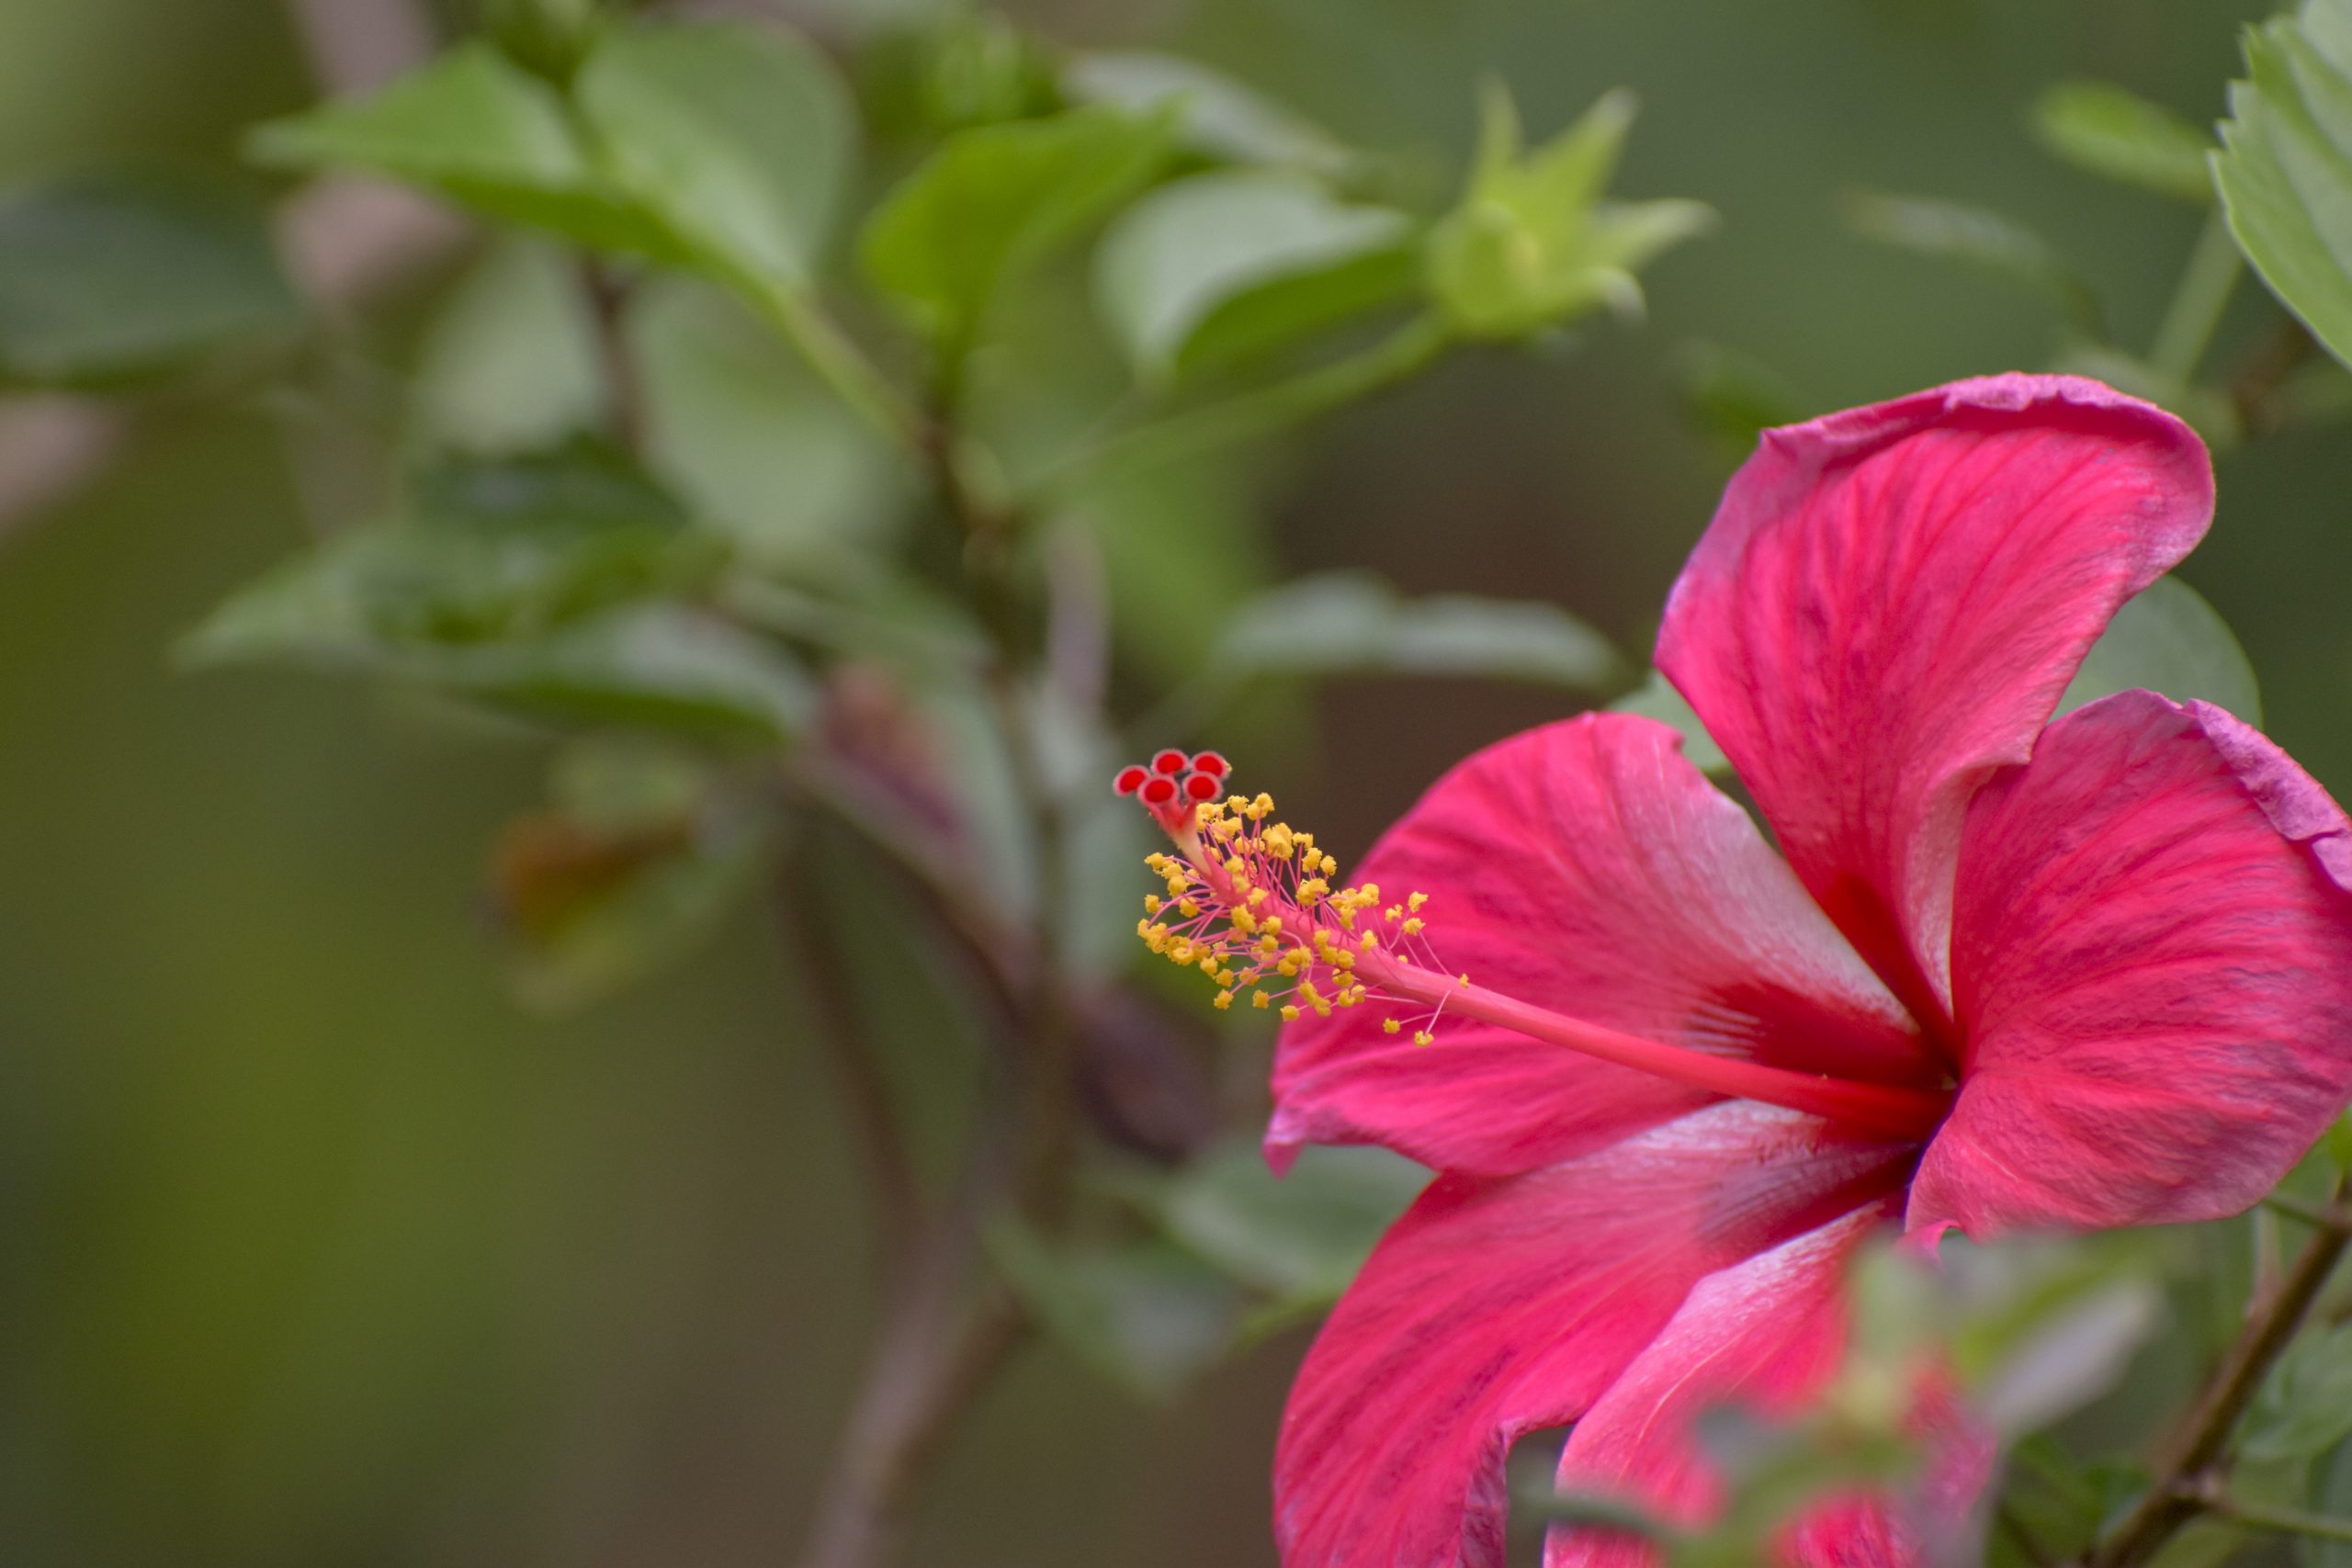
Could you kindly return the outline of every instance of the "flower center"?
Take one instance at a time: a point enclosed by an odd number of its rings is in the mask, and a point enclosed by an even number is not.
[[[1786,1069],[1624,1033],[1474,985],[1469,976],[1446,973],[1427,939],[1423,891],[1386,903],[1377,884],[1333,887],[1338,863],[1309,834],[1276,819],[1271,796],[1227,794],[1230,765],[1214,751],[1189,755],[1172,749],[1121,772],[1114,784],[1119,795],[1136,796],[1173,841],[1178,854],[1154,853],[1145,863],[1165,884],[1166,893],[1147,897],[1137,933],[1155,954],[1207,975],[1218,987],[1215,1006],[1227,1010],[1245,990],[1255,1009],[1278,1008],[1285,1021],[1368,1004],[1383,1009],[1382,1030],[1428,1046],[1449,1012],[1704,1090],[1817,1114],[1868,1133],[1910,1143],[1929,1136],[1949,1109],[1949,1095]]]

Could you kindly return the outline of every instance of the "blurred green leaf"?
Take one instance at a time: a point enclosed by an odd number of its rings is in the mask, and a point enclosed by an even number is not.
[[[411,377],[408,434],[426,451],[499,452],[547,446],[596,425],[604,414],[607,394],[578,269],[557,243],[534,234],[514,233],[492,243],[446,293],[424,332]]]
[[[2006,1481],[1998,1504],[2003,1512],[2023,1528],[2042,1549],[2066,1559],[2086,1551],[2104,1526],[2146,1487],[2148,1478],[2141,1468],[2125,1460],[2078,1461],[2050,1434],[2034,1434],[2015,1444],[2008,1452]],[[2041,1568],[2023,1553],[2007,1530],[1996,1531],[1988,1568]]]
[[[2174,577],[2160,579],[2123,605],[2085,660],[2056,710],[2062,715],[2098,698],[2137,687],[2154,691],[2177,701],[2201,700],[2214,704],[2251,725],[2259,726],[2262,717],[2258,689],[2251,665],[2223,620],[2199,594]]]
[[[1427,1169],[1376,1147],[1304,1149],[1287,1175],[1276,1177],[1253,1137],[1233,1140],[1208,1150],[1171,1179],[1158,1198],[1158,1217],[1170,1236],[1235,1278],[1275,1298],[1278,1311],[1329,1304],[1347,1287],[1379,1237],[1429,1181]]]
[[[483,25],[504,53],[538,73],[559,83],[568,82],[603,33],[615,20],[615,6],[606,0],[483,0]]]
[[[1616,204],[1601,200],[1634,118],[1635,99],[1627,91],[1610,92],[1550,143],[1523,152],[1518,110],[1504,89],[1491,85],[1482,98],[1482,139],[1464,200],[1431,235],[1428,278],[1433,298],[1454,329],[1473,337],[1510,339],[1548,330],[1602,305],[1626,316],[1644,309],[1637,271],[1657,254],[1713,227],[1714,214],[1702,204],[1680,199]]]
[[[1298,580],[1240,606],[1223,629],[1215,656],[1218,670],[1229,679],[1257,675],[1423,674],[1510,679],[1591,690],[1623,679],[1622,660],[1605,637],[1577,618],[1550,604],[1446,595],[1408,600],[1369,573],[1334,572]]]
[[[563,98],[550,84],[512,62],[485,41],[466,43],[369,95],[326,103],[304,114],[260,125],[247,138],[248,155],[269,166],[300,170],[352,169],[378,174],[435,190],[494,218],[544,227],[594,246],[635,251],[677,259],[668,236],[608,180],[576,132]]]
[[[301,308],[279,270],[260,207],[205,185],[116,176],[82,178],[22,188],[0,197],[0,383],[100,388],[185,369],[232,347],[294,333],[301,324]]]
[[[1089,107],[1046,118],[974,128],[956,134],[889,195],[866,224],[861,249],[867,274],[953,355],[967,347],[990,299],[1012,276],[1116,208],[1153,176],[1168,151],[1170,129],[1166,118],[1138,118],[1115,109]]]
[[[1730,764],[1688,703],[1661,672],[1652,669],[1637,689],[1610,704],[1609,711],[1638,715],[1668,725],[1681,736],[1683,756],[1704,773],[1727,776],[1733,771]]]
[[[1238,1328],[1243,1300],[1239,1287],[1182,1249],[1159,1242],[1057,1249],[1018,1224],[1006,1224],[990,1234],[990,1253],[1013,1288],[1048,1332],[1097,1371],[1139,1398],[1165,1400],[1227,1353]]]
[[[187,640],[187,652],[201,661],[289,656],[373,656],[382,646],[418,643],[465,644],[528,637],[615,603],[686,587],[707,578],[725,558],[722,546],[690,526],[671,499],[608,449],[584,444],[536,457],[449,461],[422,476],[403,515],[388,525],[355,530],[287,563],[231,598]]]
[[[859,96],[880,140],[897,136],[928,141],[962,129],[1046,115],[1062,107],[1055,57],[1044,44],[995,12],[957,8],[926,25],[883,39],[859,53]]]
[[[648,24],[607,34],[581,70],[573,94],[610,178],[689,251],[740,276],[791,286],[804,285],[821,259],[855,156],[855,120],[846,92],[825,60],[786,31],[746,23]]]
[[[2260,1461],[2313,1458],[2352,1436],[2352,1325],[2327,1327],[2316,1325],[2298,1337],[2270,1370],[2248,1412],[2242,1432],[2241,1451],[2249,1458]]]
[[[717,739],[772,742],[788,740],[807,728],[816,702],[806,674],[772,647],[724,622],[671,604],[626,605],[530,641],[467,648],[411,649],[378,661],[381,667],[506,709],[566,724],[671,730]]]
[[[2340,1443],[2316,1465],[2311,1476],[2308,1506],[2319,1513],[2339,1518],[2352,1518],[2352,1441]],[[2296,1542],[2297,1556],[2303,1568],[2352,1568],[2352,1544],[2302,1536]]]
[[[1394,209],[1341,203],[1307,179],[1276,173],[1234,172],[1202,175],[1158,190],[1121,216],[1096,254],[1095,291],[1098,303],[1139,377],[1159,378],[1278,346],[1349,318],[1409,297],[1418,279],[1409,219]]]
[[[2052,300],[2064,310],[2077,331],[2097,342],[2107,336],[2103,311],[2093,291],[2075,268],[2041,237],[2015,220],[1987,209],[1938,198],[1857,191],[1844,202],[1844,219],[1855,232],[1876,242],[1913,253],[1969,266]]]
[[[901,458],[872,427],[825,389],[803,360],[763,328],[740,301],[697,277],[675,276],[650,280],[635,299],[628,327],[650,405],[649,461],[710,526],[725,531],[745,558],[760,567],[801,570],[842,550],[864,556],[895,538],[915,483]]]
[[[506,941],[512,981],[527,1004],[551,1010],[575,1007],[618,990],[686,953],[708,935],[754,880],[763,863],[765,836],[754,820],[704,801],[701,778],[676,754],[603,744],[595,748],[594,816],[560,808],[518,818],[503,832],[492,862],[492,899]]]
[[[2040,96],[2032,108],[2031,122],[2039,141],[2052,154],[2086,172],[2194,203],[2211,203],[2215,194],[2209,159],[2215,147],[2210,136],[2171,110],[2110,83],[2090,79],[2055,83]]]
[[[1136,114],[1173,111],[1182,144],[1195,152],[1235,163],[1290,168],[1320,175],[1340,175],[1354,163],[1354,155],[1329,133],[1287,107],[1210,68],[1184,58],[1143,51],[1102,51],[1078,55],[1064,68],[1063,89],[1077,101],[1116,107]]]
[[[2233,234],[2273,291],[2338,359],[2352,366],[2352,0],[2308,0],[2296,16],[2279,17],[2248,30],[2244,43],[2252,79],[2230,85],[2231,118],[2221,127],[2223,149],[2213,164]]]
[[[1750,356],[1715,343],[1696,342],[1685,344],[1677,356],[1678,386],[1686,420],[1734,464],[1745,460],[1754,450],[1763,430],[1801,421],[1808,412],[1802,397],[1774,370]]]

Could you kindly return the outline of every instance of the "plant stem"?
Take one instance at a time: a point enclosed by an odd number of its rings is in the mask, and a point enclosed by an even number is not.
[[[1239,397],[1180,412],[1114,435],[1069,459],[1038,481],[1035,508],[1047,511],[1081,487],[1116,474],[1135,472],[1272,433],[1403,380],[1430,363],[1452,341],[1451,328],[1432,314],[1419,318],[1363,352]]]
[[[587,304],[594,348],[605,387],[607,419],[615,442],[630,456],[642,457],[649,431],[649,410],[643,379],[627,335],[627,319],[632,290],[630,279],[597,257],[582,255],[578,262],[578,272]]]
[[[2240,1335],[2229,1348],[2139,1504],[2095,1547],[2086,1559],[2089,1568],[2133,1568],[2147,1562],[2179,1528],[2213,1506],[2212,1477],[2236,1424],[2274,1359],[2288,1346],[2352,1239],[2352,1223],[2338,1210],[2346,1196],[2346,1183],[2339,1178],[2325,1217],[2283,1279],[2253,1304]]]
[[[2168,381],[2184,387],[2189,382],[2219,323],[2243,268],[2242,258],[2218,204],[2208,217],[2162,321],[2150,354],[2150,366]]]
[[[922,1221],[922,1194],[888,1086],[877,1067],[842,973],[847,959],[826,919],[810,909],[817,884],[811,854],[797,855],[774,886],[775,911],[814,1013],[815,1029],[832,1058],[862,1145],[876,1209],[887,1278],[896,1278]]]
[[[736,274],[730,278],[736,288],[803,357],[809,367],[846,405],[918,461],[927,460],[935,440],[928,423],[807,292],[769,278]]]
[[[2298,1509],[2251,1503],[2220,1493],[2203,1496],[2204,1506],[2215,1514],[2253,1528],[2336,1541],[2352,1542],[2352,1518],[2337,1517]]]

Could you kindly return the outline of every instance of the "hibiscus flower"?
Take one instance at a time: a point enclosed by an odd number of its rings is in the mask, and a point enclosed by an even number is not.
[[[1276,1528],[1286,1568],[1500,1568],[1508,1450],[1524,1433],[1568,1425],[1559,1482],[1696,1521],[1720,1502],[1693,1421],[1725,1400],[1789,1414],[1819,1395],[1844,1355],[1846,1266],[1866,1238],[1898,1232],[1924,1248],[1943,1235],[2205,1220],[2242,1212],[2269,1190],[2352,1096],[2352,827],[2328,795],[2264,737],[2214,706],[2129,691],[2051,719],[2082,658],[2117,609],[2193,547],[2212,511],[2208,457],[2180,421],[2088,380],[2011,375],[1960,383],[1770,433],[1736,477],[1670,595],[1656,660],[1724,750],[1779,846],[1683,757],[1674,730],[1634,715],[1589,714],[1507,739],[1453,769],[1374,848],[1361,886],[1332,889],[1330,858],[1256,801],[1225,795],[1223,761],[1170,753],[1123,777],[1177,840],[1143,934],[1159,951],[1283,1013],[1268,1152],[1281,1165],[1304,1143],[1385,1144],[1439,1173],[1377,1248],[1309,1351],[1285,1414],[1275,1471]],[[1807,1564],[1896,1564],[1917,1556],[1903,1517],[1848,1500],[1800,1523],[1788,1550]],[[1643,1558],[1623,1535],[1559,1527],[1547,1542],[1548,1568]],[[1962,1506],[1985,1468],[1963,1456],[1935,1473]]]

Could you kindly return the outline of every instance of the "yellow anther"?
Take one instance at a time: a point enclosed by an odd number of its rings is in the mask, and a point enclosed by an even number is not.
[[[1461,988],[1470,988],[1471,981],[1466,972],[1459,975],[1458,981]]]
[[[1234,997],[1233,990],[1221,990],[1214,999],[1213,1006],[1221,1010],[1230,1010]]]
[[[1416,1032],[1413,1037],[1413,1043],[1419,1046],[1428,1046],[1433,1043],[1433,1036],[1427,1029]]]
[[[1194,898],[1186,897],[1180,900],[1177,907],[1180,913],[1187,919],[1197,918],[1201,913],[1201,907]]]
[[[1418,918],[1408,918],[1404,921],[1401,930],[1408,935],[1419,934],[1425,927],[1425,922]]]
[[[1325,853],[1321,858],[1319,869],[1323,875],[1327,877],[1337,874],[1338,864],[1334,857]]]
[[[1196,966],[1204,972],[1213,976],[1216,975],[1221,967],[1216,953],[1211,953],[1199,958]]]
[[[1284,1005],[1280,1010],[1281,1017],[1285,1021],[1295,1021],[1301,1017],[1300,1009],[1294,1005]]]
[[[1259,922],[1247,908],[1237,908],[1232,912],[1232,922],[1236,930],[1244,935],[1254,935],[1258,930]]]
[[[1147,915],[1157,915],[1160,910],[1164,902],[1158,895],[1147,895],[1144,899],[1143,907]]]
[[[1359,890],[1362,900],[1367,906],[1377,903],[1380,897],[1380,890],[1377,884],[1366,883]]]
[[[1377,931],[1366,931],[1362,936],[1358,944],[1360,950],[1368,953],[1377,950],[1379,939]]]
[[[1266,902],[1269,897],[1267,890],[1261,887],[1254,887],[1250,891],[1246,903],[1253,908]]]
[[[1310,902],[1324,896],[1329,890],[1329,884],[1320,877],[1312,877],[1301,882],[1297,890],[1297,897],[1301,903]]]
[[[1401,906],[1390,906],[1384,913],[1385,919],[1392,924],[1401,919],[1404,911]]]
[[[1355,953],[1340,950],[1330,957],[1329,962],[1333,966],[1342,971],[1351,971],[1356,962]]]
[[[1270,795],[1261,793],[1251,802],[1248,809],[1249,815],[1255,820],[1261,820],[1274,810],[1274,803]]]
[[[1265,930],[1277,935],[1282,933],[1283,927],[1282,919],[1278,916],[1271,916],[1266,918],[1263,923]]]
[[[1284,977],[1295,977],[1299,974],[1300,961],[1295,954],[1283,957],[1277,964],[1278,972]]]
[[[1394,1035],[1401,1032],[1401,1026],[1398,1021],[1393,1018],[1383,1020],[1383,1026],[1384,1032]]]
[[[1270,1005],[1270,994],[1263,990],[1255,990],[1252,994],[1252,1007],[1262,1010]]]
[[[1415,891],[1408,895],[1408,904],[1412,911],[1417,912],[1428,902],[1429,896],[1423,892]]]
[[[1223,868],[1228,876],[1239,876],[1245,874],[1247,870],[1247,863],[1238,853],[1228,855],[1223,863]]]

